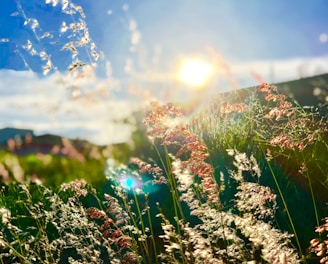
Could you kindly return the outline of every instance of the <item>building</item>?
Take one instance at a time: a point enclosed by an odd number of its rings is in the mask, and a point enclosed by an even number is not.
[[[7,127],[5,128],[0,129],[0,145],[5,146],[6,146],[9,139],[19,140],[23,141],[27,138],[25,137],[34,137],[34,133],[33,130],[28,129],[24,129],[12,128]]]

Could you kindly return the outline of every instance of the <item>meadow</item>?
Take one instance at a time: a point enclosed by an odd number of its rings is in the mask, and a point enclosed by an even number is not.
[[[8,151],[2,153],[2,179],[7,172],[7,182],[1,186],[1,263],[215,263],[315,263],[327,261],[327,151],[327,116],[320,115],[320,110],[305,109],[278,92],[276,86],[264,83],[244,94],[233,92],[222,95],[197,115],[186,117],[182,109],[172,104],[162,105],[154,101],[143,115],[143,122],[135,136],[135,142],[141,142],[137,150],[127,152],[119,157],[89,156],[85,152],[83,160],[72,157],[57,157],[53,154],[18,157]],[[17,181],[17,166],[26,171],[24,177]],[[46,181],[31,181],[31,176],[36,173]],[[74,171],[76,179],[67,178]],[[118,162],[129,159],[126,165]]]
[[[227,93],[219,93],[203,104],[192,105],[153,99],[142,102],[142,107],[131,115],[135,128],[128,143],[99,146],[90,144],[88,148],[80,150],[66,137],[48,153],[41,152],[18,155],[19,146],[14,140],[0,150],[0,263],[150,263],[250,263],[328,263],[328,129],[327,94],[323,88],[318,94],[318,103],[314,105],[302,105],[289,94],[282,93],[277,86],[261,81],[258,86],[248,89],[238,90],[232,85]],[[101,59],[101,55],[90,37],[85,21],[83,8],[69,1],[54,1],[44,1],[65,14],[73,21],[61,23],[60,34],[73,33],[59,52],[71,52],[72,57],[62,81],[76,81],[93,71],[97,61]],[[39,51],[29,39],[28,46],[19,51],[28,70],[33,71],[28,62],[29,56],[39,56],[42,63],[42,74],[58,74],[59,69],[55,66],[56,56],[51,56],[51,49]],[[69,86],[72,104],[90,102],[94,105],[102,94],[83,93],[83,87]],[[18,11],[11,16],[23,16],[27,29],[35,35],[37,44],[42,44],[38,20],[30,20],[21,4],[17,1]],[[81,61],[84,55],[89,58],[90,62]]]

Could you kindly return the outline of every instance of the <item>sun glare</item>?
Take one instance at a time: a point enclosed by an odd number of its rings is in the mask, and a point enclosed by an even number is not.
[[[208,80],[213,70],[210,64],[207,63],[200,60],[193,59],[195,60],[185,60],[182,64],[178,75],[178,79],[183,82],[194,87],[200,87],[204,85]]]

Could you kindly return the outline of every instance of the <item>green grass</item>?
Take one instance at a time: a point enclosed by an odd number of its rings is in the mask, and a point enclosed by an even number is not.
[[[316,263],[325,252],[315,255],[310,249],[310,241],[316,237],[321,244],[326,239],[323,232],[319,237],[314,230],[328,214],[326,203],[328,195],[327,174],[327,117],[305,109],[292,101],[279,119],[268,115],[272,109],[284,110],[282,104],[290,101],[274,90],[264,91],[250,90],[241,94],[233,92],[214,100],[210,107],[188,120],[176,106],[154,104],[145,117],[146,127],[141,127],[134,135],[136,149],[117,150],[114,163],[108,164],[105,174],[106,156],[96,159],[85,155],[84,162],[71,158],[48,155],[32,155],[20,157],[8,152],[1,152],[0,162],[9,174],[0,192],[1,221],[0,238],[0,251],[3,263],[19,262],[24,263],[77,263],[73,261],[96,263],[123,260],[127,263],[238,263],[250,261],[261,263]],[[43,186],[31,181],[33,174],[44,180]],[[143,188],[142,183],[154,179],[153,188]],[[265,100],[267,93],[278,97],[277,101]],[[135,180],[140,186],[140,190],[131,188]],[[275,86],[261,86],[271,90]],[[124,186],[125,179],[129,180],[128,186]],[[277,137],[284,140],[276,144]],[[128,158],[137,155],[138,159]],[[120,161],[127,165],[119,165]]]

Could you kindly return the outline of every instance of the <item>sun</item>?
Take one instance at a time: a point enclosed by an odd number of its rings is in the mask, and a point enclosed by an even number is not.
[[[189,59],[182,62],[178,75],[178,79],[183,82],[189,85],[197,88],[202,86],[206,84],[206,83],[209,79],[213,71],[213,67],[210,64],[198,59]]]

